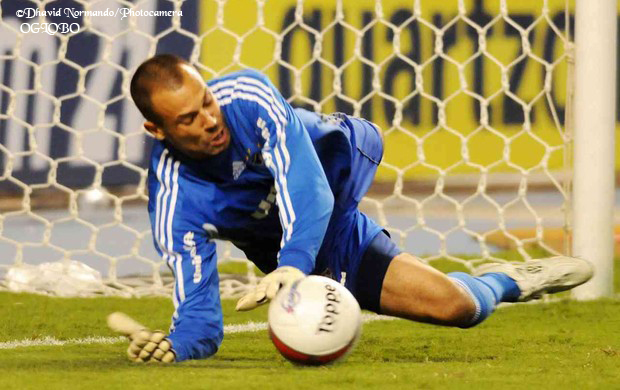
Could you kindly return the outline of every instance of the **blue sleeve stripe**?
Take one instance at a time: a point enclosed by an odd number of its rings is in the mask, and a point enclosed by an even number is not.
[[[228,87],[234,86],[237,82],[236,79],[232,79],[234,80],[226,80],[218,82],[209,87],[209,88],[213,94],[217,93],[219,90]]]
[[[157,166],[156,175],[158,179],[158,189],[156,201],[156,225],[154,230],[157,238],[157,233],[159,229],[159,223],[161,211],[161,204],[163,195],[166,187],[160,178],[161,178],[166,160],[167,151],[168,150],[164,149],[161,155]],[[167,256],[164,252],[164,247],[159,239],[157,241],[158,245],[157,249],[163,257]]]
[[[283,123],[286,123],[286,111],[279,100],[275,97],[271,88],[266,84],[257,79],[245,76],[242,76],[235,79],[220,81],[210,86],[210,89],[213,94],[223,93],[224,94],[228,94],[238,86],[245,84],[250,87],[257,87],[262,91],[262,95],[275,109],[276,113]]]
[[[185,299],[184,278],[182,266],[182,255],[179,253],[174,251],[172,226],[177,200],[179,186],[178,184],[178,180],[180,161],[174,161],[174,172],[172,178],[173,187],[172,196],[170,203],[170,209],[168,217],[167,235],[168,237],[168,251],[174,254],[176,266],[176,277],[175,279],[177,284],[180,301],[183,302]]]
[[[154,232],[163,258],[167,263],[170,269],[175,271],[175,287],[173,293],[173,301],[175,309],[173,316],[174,319],[178,318],[178,314],[177,310],[179,305],[185,298],[184,283],[182,265],[182,255],[174,250],[174,239],[172,231],[173,222],[178,196],[178,181],[180,161],[175,161],[165,148],[160,157],[156,174],[160,186],[157,197],[156,208],[156,219]]]
[[[258,87],[267,97],[267,101],[273,105],[277,110],[279,115],[285,123],[286,112],[280,101],[274,96],[273,91],[269,86],[257,79],[252,78],[248,77],[239,77],[238,80],[243,83],[252,86]]]
[[[156,233],[165,258],[169,263],[171,255],[167,250],[167,238],[168,238],[165,234],[164,225],[163,220],[164,222],[169,211],[166,205],[167,205],[171,192],[170,184],[167,180],[163,180],[163,186],[165,189],[160,205],[161,209],[159,218],[157,222],[157,228]],[[169,177],[172,166],[172,160],[167,156],[163,158],[166,160],[164,172],[162,178]]]
[[[255,79],[247,77],[240,77],[236,79],[219,82],[210,87],[212,93],[220,99],[226,96],[229,96],[238,90],[245,90],[251,93],[254,93],[262,97],[274,110],[274,112],[283,124],[286,125],[286,112],[280,101],[275,97],[272,90],[265,84]],[[224,105],[230,103],[234,98],[225,100]]]
[[[288,189],[286,174],[290,165],[290,157],[286,145],[286,135],[284,129],[284,124],[281,117],[274,112],[278,112],[273,104],[269,104],[270,97],[257,88],[241,84],[236,84],[236,88],[222,89],[215,95],[221,105],[226,105],[234,100],[239,99],[255,102],[265,110],[275,126],[278,140],[274,154],[276,163],[273,166],[278,178],[275,182],[278,195],[282,194],[285,199],[278,199],[280,205],[285,206],[280,208],[283,225],[286,234],[283,234],[283,244],[291,238],[293,231],[293,224],[296,218]],[[263,153],[266,164],[269,164],[271,160],[271,155]],[[266,141],[265,145],[269,146],[269,134],[262,134]],[[279,183],[282,188],[277,188]],[[286,213],[291,218],[288,220]]]
[[[272,155],[264,149],[261,153],[266,166],[271,170],[275,172],[279,172],[277,168],[273,161]],[[285,205],[285,204],[282,198],[282,194],[283,192],[281,188],[279,180],[274,180],[274,183],[276,190],[277,205]],[[280,216],[283,227],[284,232],[290,231],[289,227],[290,225],[287,219],[286,212],[280,207]],[[283,234],[280,243],[280,248],[283,248],[286,241],[287,234]],[[269,136],[267,133],[266,138],[266,142],[269,143]],[[279,258],[279,252],[278,254],[278,260]]]
[[[166,263],[171,270],[173,270],[171,262],[170,255],[166,249],[166,236],[161,234],[162,230],[162,222],[165,218],[166,210],[163,205],[167,203],[167,199],[170,193],[168,179],[171,167],[172,159],[168,157],[169,153],[167,149],[163,149],[162,153],[161,153],[156,174],[159,186],[156,203],[156,215],[154,231],[155,236],[158,246],[157,248]],[[178,300],[176,286],[173,290],[172,295],[175,311],[173,315],[173,318],[178,318],[178,314],[175,309],[178,307]]]

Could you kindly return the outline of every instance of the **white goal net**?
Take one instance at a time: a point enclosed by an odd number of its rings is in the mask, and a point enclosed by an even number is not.
[[[339,111],[364,117],[382,127],[385,137],[385,154],[374,185],[360,207],[389,230],[401,247],[440,268],[468,270],[482,261],[518,260],[568,252],[571,132],[565,120],[570,104],[571,33],[573,5],[564,0],[443,0],[331,0],[231,0],[143,1],[35,0],[0,3],[0,281],[17,269],[33,269],[43,263],[64,264],[66,273],[75,260],[100,272],[104,287],[84,290],[88,293],[137,295],[167,293],[171,283],[166,265],[154,251],[146,206],[145,169],[151,141],[142,128],[142,119],[129,97],[130,75],[143,60],[157,53],[174,53],[191,60],[207,79],[250,66],[266,73],[292,104],[325,113]],[[257,277],[253,267],[231,246],[219,245],[222,275],[222,291],[224,297],[237,295]],[[39,274],[53,273],[49,268],[35,268]],[[23,275],[23,288],[32,281]],[[5,281],[2,288],[16,287]],[[60,278],[55,283],[72,283]]]

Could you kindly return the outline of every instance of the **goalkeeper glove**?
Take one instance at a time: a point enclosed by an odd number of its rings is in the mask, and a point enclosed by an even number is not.
[[[176,357],[172,347],[171,341],[167,338],[165,333],[161,331],[152,331],[145,329],[130,335],[129,337],[131,341],[127,351],[127,354],[130,360],[137,362],[142,362],[153,361],[167,363],[174,362]]]
[[[306,276],[300,269],[290,266],[282,266],[264,277],[258,284],[255,289],[238,300],[236,307],[236,311],[242,311],[251,310],[265,303],[274,298],[278,291],[282,288],[290,285],[296,281],[305,277]]]
[[[113,330],[126,336],[130,339],[130,344],[127,351],[128,358],[135,362],[143,362],[152,361],[168,363],[174,362],[176,357],[172,346],[172,342],[167,338],[165,333],[161,331],[152,331],[137,322],[128,316],[120,312],[116,312],[108,315],[108,326]]]

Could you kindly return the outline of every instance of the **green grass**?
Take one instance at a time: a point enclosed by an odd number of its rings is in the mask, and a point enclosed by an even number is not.
[[[592,389],[619,388],[620,339],[617,335],[620,328],[620,302],[612,299],[590,302],[563,301],[554,303],[512,305],[501,309],[478,327],[466,330],[430,326],[401,320],[365,323],[362,337],[356,349],[345,362],[327,367],[296,367],[280,357],[269,340],[266,331],[228,334],[218,354],[210,359],[166,366],[130,363],[125,357],[126,343],[28,347],[0,350],[0,374],[3,389],[100,389],[210,389],[293,389],[371,388],[462,389],[520,389],[541,388]],[[164,298],[125,299],[121,298],[54,298],[25,294],[0,293],[0,342],[40,338],[51,336],[61,340],[94,336],[115,336],[105,326],[105,315],[114,310],[124,311],[153,328],[167,329],[172,308],[171,302]],[[225,324],[238,324],[250,321],[266,321],[266,308],[244,313],[234,312],[234,301],[224,301]]]

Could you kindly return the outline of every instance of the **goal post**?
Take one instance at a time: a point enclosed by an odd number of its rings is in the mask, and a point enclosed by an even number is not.
[[[603,0],[597,1],[577,0],[576,9],[575,67],[574,130],[573,229],[573,255],[588,259],[594,263],[596,272],[591,281],[573,290],[572,295],[578,299],[589,299],[611,296],[613,292],[614,258],[614,238],[613,234],[615,187],[614,155],[615,151],[617,48],[617,20],[618,4],[616,0]]]
[[[385,154],[370,192],[361,204],[362,210],[387,228],[401,247],[441,270],[469,270],[486,261],[522,261],[534,257],[572,253],[596,261],[597,272],[594,281],[575,291],[574,297],[584,299],[610,295],[613,267],[612,217],[614,186],[614,137],[618,133],[615,114],[616,0],[441,0],[99,0],[32,0],[20,2],[0,0],[0,290],[14,286],[4,281],[8,272],[51,262],[79,271],[76,260],[100,272],[105,287],[95,293],[133,295],[169,293],[172,283],[166,264],[154,251],[146,206],[146,176],[151,140],[141,126],[143,119],[131,101],[128,82],[140,62],[157,53],[173,53],[188,59],[208,79],[250,66],[266,73],[291,104],[324,113],[339,111],[363,117],[381,127],[385,138]],[[257,280],[257,271],[234,246],[218,243],[222,297],[238,296]],[[570,65],[575,60],[575,81]],[[576,23],[577,41],[571,35]]]

